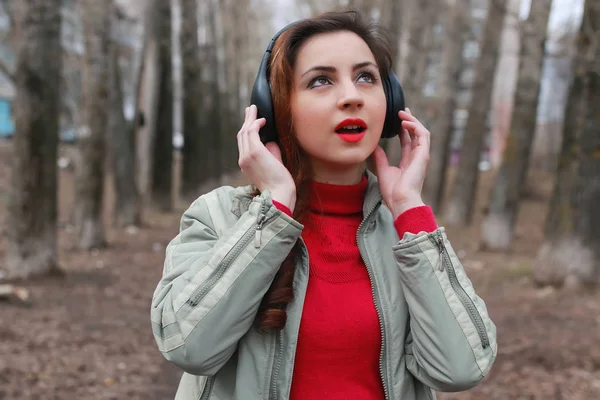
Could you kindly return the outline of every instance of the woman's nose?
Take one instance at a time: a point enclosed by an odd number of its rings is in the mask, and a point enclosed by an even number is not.
[[[341,93],[338,102],[338,107],[341,109],[345,109],[353,107],[360,108],[363,106],[364,102],[363,96],[354,83],[355,82],[348,82],[341,86]]]

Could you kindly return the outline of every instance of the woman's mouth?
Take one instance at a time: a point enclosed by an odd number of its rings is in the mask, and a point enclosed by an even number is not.
[[[352,119],[347,119],[339,123],[336,128],[335,131],[341,139],[347,142],[354,143],[359,141],[365,136],[367,125],[362,119],[356,118],[350,118]]]

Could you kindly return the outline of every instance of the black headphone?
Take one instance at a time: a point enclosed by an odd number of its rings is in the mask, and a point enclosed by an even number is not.
[[[259,133],[261,141],[265,143],[272,141],[277,141],[277,133],[275,125],[274,111],[271,92],[271,88],[269,82],[268,71],[271,53],[275,43],[281,34],[297,22],[288,25],[275,34],[271,40],[263,56],[251,94],[251,104],[256,104],[258,111],[257,118],[266,118],[266,124],[260,129]],[[382,77],[382,83],[386,98],[386,112],[385,121],[381,138],[391,138],[397,135],[401,129],[401,121],[398,116],[398,112],[405,109],[405,104],[403,92],[400,82],[394,72],[391,69],[387,77]]]

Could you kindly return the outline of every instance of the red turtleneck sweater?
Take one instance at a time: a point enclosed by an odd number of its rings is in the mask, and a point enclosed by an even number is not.
[[[309,253],[310,269],[295,358],[290,400],[344,400],[348,399],[363,400],[384,399],[384,394],[379,369],[381,339],[379,322],[374,303],[368,272],[360,255],[356,239],[357,230],[363,218],[362,208],[368,180],[364,176],[360,184],[344,186],[313,182],[308,212],[303,220],[304,228],[302,235]],[[423,206],[408,210],[398,217],[394,224],[400,238],[407,232],[417,233],[421,231],[431,232],[437,228],[433,214],[429,207]],[[275,201],[274,205],[289,215],[290,209]]]

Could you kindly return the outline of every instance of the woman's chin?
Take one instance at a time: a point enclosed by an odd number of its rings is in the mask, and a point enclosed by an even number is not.
[[[373,150],[358,147],[354,148],[336,149],[327,154],[322,157],[317,157],[319,164],[324,164],[333,169],[345,169],[355,167],[365,163],[365,162],[373,151]]]

